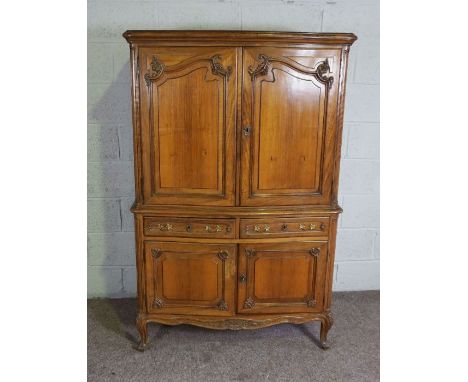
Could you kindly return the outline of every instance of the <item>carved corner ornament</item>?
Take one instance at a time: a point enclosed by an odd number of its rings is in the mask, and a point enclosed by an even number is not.
[[[156,297],[153,303],[153,307],[158,308],[162,308],[163,306],[163,301],[161,299],[157,298]]]
[[[165,68],[164,64],[159,61],[156,56],[152,57],[151,65],[151,71],[147,72],[144,77],[148,88],[151,84],[151,82],[157,79],[161,76],[165,69]]]
[[[228,252],[226,251],[219,251],[217,255],[222,261],[226,260],[229,256]]]
[[[245,251],[245,253],[248,258],[253,257],[257,256],[256,255],[256,251],[253,249],[246,248]]]
[[[220,55],[216,55],[212,57],[211,56],[210,60],[212,72],[215,75],[219,75],[224,77],[229,80],[229,75],[230,77],[232,71],[232,67],[230,65],[226,68],[224,68],[220,62],[221,58],[221,56]]]
[[[320,249],[318,248],[312,248],[309,252],[309,254],[315,257],[318,257],[320,253]]]
[[[152,249],[151,252],[152,256],[156,259],[160,257],[162,253],[163,252],[159,249]]]
[[[248,67],[248,72],[251,77],[251,79],[253,82],[256,76],[265,75],[267,74],[271,63],[270,62],[270,57],[267,56],[263,54],[259,54],[258,59],[260,62],[255,68],[251,66]]]
[[[217,309],[223,311],[224,311],[228,310],[228,306],[226,302],[223,300],[221,300],[217,305]]]
[[[316,306],[317,302],[315,299],[312,299],[307,301],[307,305],[308,307],[312,307]]]
[[[321,62],[317,67],[316,72],[317,77],[321,82],[326,84],[329,90],[332,86],[333,85],[334,77],[329,75],[330,71],[330,68],[328,58],[326,60]]]
[[[255,305],[255,301],[250,297],[249,297],[245,300],[244,304],[244,308],[249,309],[253,308]]]

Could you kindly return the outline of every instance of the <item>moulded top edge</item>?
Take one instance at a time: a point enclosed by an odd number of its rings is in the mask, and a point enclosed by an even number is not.
[[[140,205],[135,201],[130,210],[134,213],[153,213],[162,214],[173,213],[180,214],[181,210],[186,215],[197,215],[197,213],[202,213],[206,215],[236,215],[240,216],[245,214],[256,215],[260,217],[263,215],[275,215],[294,214],[307,215],[330,214],[339,214],[344,211],[339,205],[333,206],[318,205],[274,206],[228,206],[224,207],[220,206],[209,206],[199,205],[195,206],[179,205]]]
[[[238,42],[240,43],[252,41],[275,41],[301,43],[340,44],[344,44],[351,45],[358,38],[352,33],[325,33],[303,32],[258,31],[236,31],[232,30],[222,31],[208,30],[210,31],[192,30],[127,30],[122,36],[130,43],[140,41],[178,41],[191,42],[204,41],[202,42],[220,40],[228,42]]]

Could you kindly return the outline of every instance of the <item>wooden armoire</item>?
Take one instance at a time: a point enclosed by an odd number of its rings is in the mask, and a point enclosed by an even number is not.
[[[281,323],[303,323],[316,320],[321,322],[320,343],[326,348],[327,333],[332,325],[331,303],[337,221],[340,212],[337,197],[348,50],[357,37],[347,33],[311,33],[228,31],[127,31],[123,35],[130,44],[132,90],[136,200],[132,210],[135,217],[138,310],[137,325],[141,340],[139,348],[143,350],[147,343],[147,323],[152,322],[169,325],[189,324],[216,329],[253,329]]]

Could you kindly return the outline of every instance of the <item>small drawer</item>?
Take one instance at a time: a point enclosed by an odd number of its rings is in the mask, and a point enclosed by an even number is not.
[[[311,217],[309,218],[294,218],[262,219],[242,219],[240,225],[240,238],[280,237],[301,236],[324,236],[328,234],[329,222],[329,217]]]
[[[189,237],[212,238],[236,238],[235,219],[206,219],[184,218],[149,217],[144,217],[143,227],[145,236],[160,236]]]

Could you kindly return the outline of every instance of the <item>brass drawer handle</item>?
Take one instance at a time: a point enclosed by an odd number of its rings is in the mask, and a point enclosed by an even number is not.
[[[317,224],[313,224],[311,223],[307,225],[301,224],[299,226],[300,230],[304,231],[311,230],[309,231],[315,230],[317,226],[315,225]]]
[[[157,227],[158,227],[160,231],[170,231],[174,228],[173,227],[170,223],[163,223],[165,224],[159,223]]]
[[[221,225],[218,225],[218,224],[213,227],[209,225],[206,225],[205,227],[205,231],[211,233],[221,232],[222,230],[222,229]]]
[[[266,223],[263,227],[263,229],[261,225],[255,225],[254,227],[254,231],[257,232],[269,232],[270,230],[270,226],[267,224]]]

